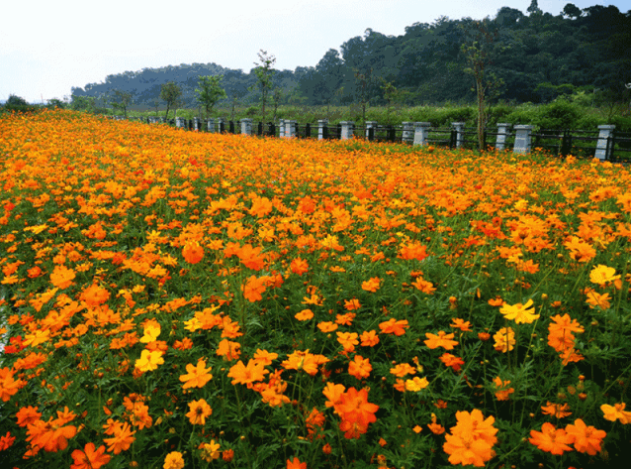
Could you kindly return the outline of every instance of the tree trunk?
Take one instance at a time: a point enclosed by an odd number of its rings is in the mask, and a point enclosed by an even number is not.
[[[485,118],[484,111],[484,92],[483,85],[480,78],[477,78],[476,81],[477,92],[478,108],[478,124],[477,128],[478,138],[479,146],[478,144],[479,151],[484,151],[484,122]]]

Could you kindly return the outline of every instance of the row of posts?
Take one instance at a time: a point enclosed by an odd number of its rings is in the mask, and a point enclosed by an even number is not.
[[[427,145],[431,126],[430,122],[402,122],[403,129],[402,140],[413,145]],[[613,149],[610,143],[615,125],[600,125],[595,157],[601,160],[610,159]],[[513,152],[520,154],[530,153],[532,146],[532,125],[517,125],[513,128],[515,136]],[[500,151],[505,150],[507,138],[511,135],[511,124],[505,123],[497,123],[498,130],[494,147]],[[280,119],[279,128],[281,138],[291,138],[297,136],[297,120]],[[455,147],[462,147],[464,143],[465,130],[465,122],[453,122],[452,126],[455,133]],[[340,139],[344,140],[353,138],[356,124],[352,121],[341,121]],[[207,132],[224,132],[226,123],[223,118],[207,119]],[[326,139],[328,135],[329,119],[318,120],[318,139]],[[253,119],[247,118],[240,121],[241,134],[248,135],[253,135]],[[372,139],[378,126],[377,121],[366,121],[366,139]],[[176,127],[185,128],[187,123],[183,117],[176,117],[175,121]],[[195,116],[192,120],[193,129],[201,130],[202,121]],[[148,117],[149,123],[166,122],[163,117]],[[229,129],[234,132],[234,128]]]

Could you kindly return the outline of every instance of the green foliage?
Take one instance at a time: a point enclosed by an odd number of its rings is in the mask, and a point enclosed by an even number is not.
[[[221,87],[222,75],[216,76],[200,76],[198,80],[198,86],[200,87],[195,90],[198,95],[197,99],[204,108],[206,112],[206,117],[209,117],[213,107],[219,100],[227,97],[225,90]]]
[[[36,111],[38,108],[38,106],[34,106],[29,104],[26,100],[18,96],[11,94],[2,108],[3,112],[11,112],[30,113]]]
[[[168,118],[169,109],[177,105],[178,101],[182,94],[182,90],[175,82],[169,82],[161,86],[160,98],[167,103],[166,116],[167,120]]]
[[[120,90],[114,90],[112,98],[110,102],[114,110],[114,111],[119,110],[122,112],[125,117],[127,117],[127,109],[129,105],[132,101],[132,94],[128,92]]]
[[[255,88],[259,90],[260,94],[261,110],[261,116],[263,121],[265,121],[266,111],[265,107],[268,101],[270,90],[271,92],[273,86],[272,79],[276,71],[273,67],[276,61],[275,56],[269,54],[265,51],[261,49],[258,54],[259,60],[259,65],[255,62],[254,65],[258,65],[254,70],[257,81]]]

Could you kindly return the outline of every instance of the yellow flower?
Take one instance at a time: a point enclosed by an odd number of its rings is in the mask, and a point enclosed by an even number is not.
[[[500,311],[507,320],[514,320],[516,324],[525,323],[530,324],[541,316],[533,313],[535,312],[532,299],[529,299],[525,305],[518,303],[514,305],[505,305],[500,308]]]
[[[427,378],[414,377],[413,379],[409,379],[405,381],[405,387],[406,391],[417,392],[423,389],[429,385]]]
[[[161,326],[156,322],[152,321],[145,326],[144,331],[144,336],[140,340],[140,342],[145,343],[150,343],[156,341],[161,332]]]
[[[620,279],[620,275],[615,275],[616,271],[615,269],[604,265],[597,265],[590,273],[590,281],[601,286],[618,279]]]
[[[158,365],[164,364],[164,359],[162,358],[163,352],[157,350],[155,351],[143,350],[140,358],[136,360],[135,367],[144,372],[158,369]]]
[[[182,453],[175,451],[170,453],[165,457],[165,461],[163,467],[165,469],[182,469],[185,464],[182,457]]]

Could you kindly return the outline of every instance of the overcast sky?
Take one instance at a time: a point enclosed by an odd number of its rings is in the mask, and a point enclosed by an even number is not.
[[[0,100],[6,100],[11,93],[33,102],[54,98],[62,99],[71,94],[71,87],[103,82],[108,74],[172,65],[213,62],[222,66],[249,72],[261,48],[277,58],[276,68],[293,70],[298,66],[314,66],[331,47],[337,49],[350,38],[363,35],[367,28],[388,35],[403,36],[405,27],[417,23],[432,23],[442,15],[453,19],[494,17],[501,7],[506,6],[526,12],[531,0],[263,0],[188,0],[167,2],[163,0],[110,0],[103,2],[79,0],[2,0],[0,35]],[[580,8],[597,5],[615,5],[622,13],[631,9],[631,0],[574,0],[573,4]],[[569,0],[538,0],[541,9],[554,15],[559,15]]]

